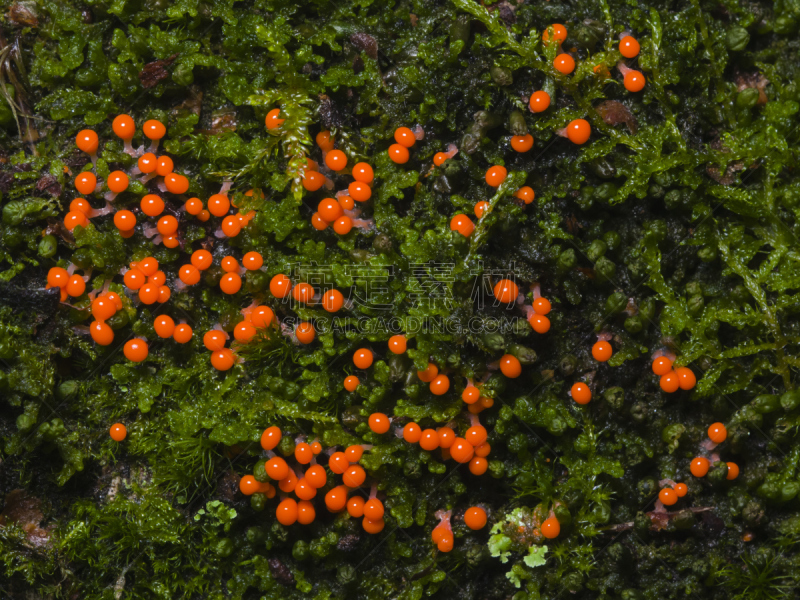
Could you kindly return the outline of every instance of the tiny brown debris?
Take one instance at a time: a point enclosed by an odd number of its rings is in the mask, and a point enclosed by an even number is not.
[[[277,582],[285,586],[295,586],[295,580],[291,570],[283,562],[276,558],[272,558],[268,560],[268,562],[270,568],[270,572]]]
[[[13,523],[19,525],[25,533],[29,544],[35,547],[41,547],[47,545],[50,539],[50,531],[39,526],[44,516],[41,510],[41,500],[28,494],[24,489],[17,489],[8,493],[5,498],[5,506],[3,511],[0,515],[0,526],[6,526]]]
[[[638,128],[637,121],[628,108],[621,102],[614,100],[607,100],[599,104],[595,109],[604,122],[609,125],[614,126],[618,124],[623,123],[627,126],[631,134],[635,134]]]
[[[419,19],[416,14],[410,12],[409,16],[412,27],[416,27],[418,23]]]
[[[211,119],[211,128],[210,130],[212,134],[218,134],[229,131],[236,131],[238,123],[236,110],[232,108],[225,108],[212,113]]]
[[[150,63],[146,64],[139,74],[140,81],[146,90],[153,87],[163,80],[170,76],[167,69],[178,56],[176,53],[165,60],[157,60]]]
[[[37,192],[46,192],[55,197],[59,197],[62,192],[62,188],[55,176],[49,174],[44,176],[37,181],[36,188]]]
[[[724,172],[721,172],[720,168],[716,166],[707,166],[707,175],[722,185],[730,185],[736,182],[736,173],[745,169],[743,161],[735,161],[728,164]]]
[[[7,14],[8,20],[14,25],[22,27],[37,27],[39,23],[37,14],[35,8],[35,2],[29,2],[17,2],[11,5]]]
[[[769,84],[769,80],[760,72],[746,74],[744,73],[740,73],[735,76],[734,80],[737,86],[737,91],[740,92],[745,89],[752,88],[758,89],[759,93],[759,97],[757,105],[767,104],[768,98],[765,92],[765,88]]]
[[[378,43],[375,37],[368,34],[359,32],[351,35],[350,41],[355,47],[364,52],[371,59],[376,60],[378,56]]]

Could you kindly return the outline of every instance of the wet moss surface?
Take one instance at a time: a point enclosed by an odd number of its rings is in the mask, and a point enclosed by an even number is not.
[[[800,355],[797,146],[800,3],[794,2],[450,2],[115,1],[57,2],[5,2],[0,20],[0,437],[0,591],[4,597],[79,598],[760,598],[794,598],[797,583],[800,393],[795,391]],[[241,495],[239,477],[263,471],[260,433],[272,424],[284,431],[277,455],[292,457],[296,438],[318,439],[326,449],[371,443],[360,462],[368,474],[363,496],[374,482],[386,508],[384,531],[370,536],[357,518],[327,512],[321,497],[341,479],[329,472],[311,525],[282,526],[274,516],[279,498]],[[64,224],[78,172],[92,170],[100,180],[136,164],[110,126],[119,113],[131,114],[139,128],[132,145],[145,144],[140,125],[153,118],[168,126],[160,149],[190,181],[186,195],[161,194],[179,224],[177,248],[156,245],[144,232],[156,223],[139,212],[140,198],[158,188],[136,180],[112,204],[137,214],[136,232],[124,239],[108,214],[70,232]],[[341,236],[310,223],[327,190],[305,191],[307,158],[325,164],[314,136],[325,129],[348,158],[375,167],[372,198],[357,206],[370,226]],[[471,422],[461,395],[468,377],[480,382],[491,452],[485,475],[397,438],[393,429],[414,420],[424,428],[450,425],[462,436]],[[224,373],[212,368],[201,335],[217,326],[231,333],[252,301],[271,306],[281,321],[313,320],[316,341],[300,346],[276,329],[235,348],[240,362]],[[201,247],[219,259],[257,250],[264,258],[264,270],[247,272],[241,293],[223,294],[217,265],[190,289],[178,285],[178,270]],[[207,201],[228,180],[237,209],[256,214],[235,238],[214,235],[223,219],[198,220],[180,209],[189,196]],[[149,255],[157,258],[173,294],[166,304],[144,305],[124,289],[119,271]],[[333,316],[318,305],[281,304],[268,291],[270,278],[282,272],[321,291],[336,288],[353,301]],[[553,303],[548,333],[533,332],[521,308],[493,304],[490,286],[501,277],[514,279],[530,305],[533,284]],[[115,343],[99,347],[84,331],[92,320],[88,293],[108,288],[120,294],[124,305],[110,321]],[[649,366],[659,350],[671,353],[698,378],[696,387],[667,395]],[[87,293],[60,303],[58,289],[45,289],[49,269],[71,265],[88,274]],[[195,335],[187,345],[157,338],[152,322],[159,313],[190,323]],[[393,163],[387,153],[397,126],[423,129],[405,164]],[[454,549],[440,553],[430,538],[439,511],[452,511]],[[450,392],[435,396],[415,373],[431,362],[450,377]],[[664,479],[687,483],[689,493],[664,513],[656,503]],[[135,335],[150,341],[149,357],[139,364],[126,360],[122,344]],[[83,128],[98,132],[100,145],[96,167],[74,142]],[[575,118],[590,122],[591,138],[578,146],[558,134]],[[626,92],[618,63],[641,71],[648,81],[641,93]],[[615,353],[608,363],[595,362],[590,351],[599,334],[608,334]],[[521,360],[522,376],[507,379],[493,366],[506,353]],[[484,506],[489,524],[478,532],[464,526],[464,510]],[[617,46],[626,31],[642,44],[638,58],[622,59]],[[389,323],[408,335],[406,354],[388,352]],[[706,430],[714,421],[726,424],[728,440],[709,451]],[[376,411],[395,419],[386,435],[371,432],[366,419]],[[476,227],[467,239],[449,228],[453,215],[468,214]],[[541,35],[553,23],[564,23],[569,35],[560,49]],[[498,189],[487,187],[483,175],[493,165],[504,165],[509,175]],[[539,525],[552,511],[562,526],[557,539],[543,539]],[[567,393],[575,381],[589,384],[592,402],[579,406]],[[558,51],[573,55],[577,69],[565,76],[551,66]],[[537,89],[549,92],[551,107],[532,114],[527,100]],[[369,370],[356,370],[351,354],[364,346],[376,355]],[[689,462],[698,455],[713,459],[707,477],[692,477]],[[532,151],[516,153],[509,138],[528,132],[536,139]],[[432,158],[452,143],[460,152],[436,168]],[[125,423],[128,437],[119,444],[108,436],[113,422]],[[267,132],[265,116],[277,106],[284,123]],[[513,195],[524,184],[536,191],[528,205]],[[354,392],[344,391],[343,378],[356,373],[361,383]],[[339,191],[353,179],[326,171]],[[479,221],[472,208],[483,200],[491,206]],[[100,192],[87,197],[96,210],[104,207]],[[739,466],[739,478],[727,480],[728,462]]]

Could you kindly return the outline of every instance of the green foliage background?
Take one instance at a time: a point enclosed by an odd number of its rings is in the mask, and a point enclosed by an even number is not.
[[[763,2],[570,2],[378,1],[88,0],[84,3],[45,0],[4,5],[2,24],[0,299],[0,495],[22,488],[41,501],[43,544],[17,521],[0,526],[0,589],[5,597],[90,598],[773,598],[792,597],[797,580],[800,396],[794,391],[800,359],[797,142],[800,4],[793,0]],[[202,287],[174,294],[165,311],[195,327],[192,344],[153,343],[149,360],[139,367],[124,360],[120,343],[135,333],[155,340],[152,309],[129,304],[113,321],[119,343],[100,349],[73,328],[90,320],[86,296],[66,308],[44,286],[48,268],[70,262],[93,269],[91,287],[100,288],[127,263],[153,253],[172,281],[190,253],[219,223],[182,218],[182,249],[156,248],[140,234],[123,241],[107,216],[69,237],[59,224],[75,191],[65,171],[89,168],[73,137],[88,126],[102,137],[97,175],[133,165],[109,125],[120,112],[167,123],[166,149],[191,182],[190,194],[206,198],[232,177],[234,199],[259,214],[238,237],[215,243],[214,257],[259,250],[268,272],[248,274],[245,294],[220,295],[213,269]],[[537,281],[554,306],[551,332],[539,337],[524,323],[508,332],[479,335],[419,334],[405,358],[386,356],[386,332],[323,334],[310,348],[264,337],[241,354],[247,361],[224,374],[211,369],[199,335],[219,322],[230,331],[241,307],[262,294],[270,277],[299,262],[329,264],[332,281],[340,290],[358,285],[363,272],[386,272],[393,315],[403,320],[436,312],[412,305],[415,263],[453,263],[453,281],[441,281],[455,305],[437,312],[466,320],[503,316],[499,308],[478,309],[470,295],[477,273],[501,270],[525,285]],[[260,460],[259,434],[274,423],[286,432],[280,451],[291,454],[295,435],[319,436],[325,445],[376,444],[362,462],[386,499],[386,530],[376,537],[365,534],[357,520],[327,514],[318,499],[315,524],[285,528],[274,520],[274,501],[240,495],[235,483]],[[365,420],[375,409],[431,426],[453,420],[467,427],[460,395],[465,376],[480,377],[506,351],[527,358],[522,378],[512,381],[494,373],[483,388],[496,404],[481,415],[493,448],[489,472],[481,478],[392,437],[371,434]],[[314,231],[308,221],[323,192],[308,194],[295,182],[308,156],[321,160],[312,136],[328,127],[351,159],[375,165],[377,185],[364,214],[375,219],[378,233]],[[730,483],[720,462],[703,481],[690,477],[688,466],[712,421],[725,421],[730,437],[718,452],[741,467],[741,477]],[[667,346],[699,376],[695,390],[665,396],[649,368],[651,352]],[[633,32],[643,48],[635,62],[648,79],[644,92],[629,95],[620,83],[617,42],[622,31]],[[662,478],[688,482],[690,491],[664,529],[656,530],[649,516]],[[540,43],[543,29],[555,22],[566,24],[579,67],[568,77],[550,67],[556,49]],[[407,165],[394,165],[385,154],[396,126],[418,124],[427,132]],[[352,351],[367,344],[379,358],[353,395],[342,390]],[[433,397],[413,374],[430,359],[450,372],[455,386],[445,397]],[[488,199],[493,209],[467,241],[449,230],[450,217]],[[429,539],[438,509],[454,510],[455,550],[439,554]],[[563,532],[545,551],[531,531],[535,515],[556,506]],[[594,128],[589,144],[577,148],[554,133],[575,118],[587,118]],[[491,524],[482,532],[467,531],[459,514],[476,502],[487,507]],[[598,331],[612,332],[615,357],[599,367],[588,351]],[[482,180],[491,164],[505,164],[512,176],[493,195]],[[566,393],[573,381],[590,378],[594,400],[581,408]],[[519,156],[509,148],[508,135],[528,129],[537,141],[533,151]],[[536,89],[547,89],[554,101],[545,114],[528,113],[526,99]],[[265,132],[263,116],[278,105],[287,119],[279,135]],[[432,156],[452,142],[462,151],[429,174]],[[518,206],[512,195],[523,182],[537,190],[534,205]],[[145,187],[135,183],[115,204],[136,207]],[[129,438],[118,446],[107,435],[114,421],[126,422]],[[312,306],[296,314],[324,322],[330,315]],[[346,316],[377,321],[381,314],[357,307]],[[592,71],[601,62],[611,75]]]

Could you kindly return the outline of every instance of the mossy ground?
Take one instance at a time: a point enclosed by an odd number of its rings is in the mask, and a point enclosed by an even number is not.
[[[0,103],[0,396],[1,593],[4,597],[83,598],[794,598],[797,580],[800,397],[794,393],[800,361],[797,144],[800,3],[794,2],[596,2],[353,1],[45,0],[3,4]],[[88,126],[101,136],[97,176],[134,164],[109,126],[118,113],[163,120],[169,130],[164,147],[191,182],[190,193],[205,199],[233,178],[232,199],[258,215],[238,237],[214,241],[214,258],[256,250],[264,255],[266,272],[248,274],[242,295],[223,296],[213,270],[200,287],[174,294],[165,312],[191,322],[196,334],[191,344],[153,343],[147,363],[126,362],[119,343],[102,349],[74,329],[91,320],[85,296],[66,308],[44,284],[49,267],[70,263],[93,268],[90,287],[100,288],[130,262],[154,254],[172,282],[191,252],[219,226],[181,217],[181,248],[156,247],[140,234],[124,241],[107,216],[71,236],[60,224],[75,191],[64,167],[78,173],[90,163],[74,144],[75,133]],[[242,497],[236,484],[260,459],[259,433],[269,424],[283,428],[287,456],[297,435],[321,438],[325,446],[374,443],[361,462],[386,499],[386,530],[370,537],[357,520],[328,514],[319,500],[314,525],[283,527],[274,520],[274,502]],[[260,339],[241,353],[246,362],[223,374],[211,368],[199,334],[219,323],[229,331],[253,297],[264,298],[270,276],[293,269],[308,277],[313,263],[327,266],[328,286],[358,290],[389,309],[359,306],[342,314],[374,328],[324,333],[308,348],[276,336]],[[505,351],[530,358],[537,357],[515,381],[494,373],[482,388],[496,403],[480,415],[492,446],[489,472],[481,477],[394,438],[370,433],[365,418],[376,410],[431,426],[454,420],[466,427],[461,392],[465,376],[480,378]],[[506,332],[475,334],[417,333],[405,357],[388,357],[380,319],[440,316],[487,323],[510,311],[478,304],[473,292],[481,275],[512,275],[524,287],[536,281],[554,305],[550,333],[534,334],[524,320]],[[305,193],[297,178],[307,155],[322,160],[312,139],[327,128],[352,161],[367,160],[375,167],[377,185],[363,212],[378,228],[341,237],[310,228],[310,217],[322,195]],[[726,481],[723,463],[699,480],[687,469],[714,421],[726,422],[730,438],[717,451],[742,469],[738,480]],[[669,347],[699,378],[694,391],[665,395],[648,368],[652,351]],[[635,34],[643,50],[632,64],[648,77],[642,93],[626,93],[617,69],[619,33]],[[660,530],[649,516],[662,478],[688,482],[690,491],[674,517]],[[550,23],[565,23],[578,69],[564,77],[550,66],[557,48],[540,43]],[[152,309],[128,303],[113,325],[120,341],[136,334],[155,340]],[[395,127],[416,124],[426,131],[405,166],[385,156]],[[353,350],[368,345],[379,358],[353,395],[341,388]],[[451,216],[488,199],[493,209],[467,241],[448,229]],[[454,510],[455,549],[439,554],[429,538],[437,509]],[[430,360],[451,372],[451,393],[434,398],[414,375]],[[531,546],[535,516],[554,507],[563,527],[557,541]],[[575,117],[591,121],[592,139],[580,148],[555,134]],[[480,533],[467,530],[458,516],[473,503],[487,507],[490,525]],[[615,357],[599,366],[589,351],[598,331],[612,333]],[[579,407],[566,394],[573,381],[590,378],[593,402]],[[505,164],[511,177],[495,194],[482,180],[492,164]],[[533,151],[519,155],[509,148],[508,136],[526,128],[536,139]],[[540,88],[553,97],[549,111],[533,116],[525,99]],[[429,173],[432,156],[452,142],[461,150],[455,158]],[[264,116],[278,105],[286,121],[278,135],[265,132]],[[276,305],[280,316],[331,320],[315,306],[289,313]],[[535,203],[521,207],[512,195],[524,183],[536,189]],[[134,208],[146,189],[135,185],[114,204]],[[126,422],[129,438],[117,445],[107,434],[112,422]],[[420,303],[435,288],[451,303]],[[452,265],[422,276],[422,264]]]

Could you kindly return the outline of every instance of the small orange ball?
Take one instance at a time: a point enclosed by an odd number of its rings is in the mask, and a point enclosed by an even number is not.
[[[347,503],[347,509],[350,516],[354,518],[359,518],[363,517],[365,501],[362,496],[353,496]]]
[[[184,206],[187,213],[191,215],[199,215],[203,210],[203,204],[200,199],[195,197],[187,200]]]
[[[381,413],[372,413],[369,418],[369,427],[374,433],[383,434],[389,430],[391,422],[385,414]]]
[[[297,483],[298,483],[298,479],[294,471],[290,469],[287,476],[283,479],[279,481],[279,486],[280,490],[286,493],[290,493],[295,490]]]
[[[226,273],[221,279],[219,285],[222,292],[229,295],[235,294],[242,288],[242,281],[240,276],[236,273]]]
[[[371,198],[372,193],[371,188],[367,184],[360,181],[354,181],[348,185],[348,194],[356,201],[361,202],[365,202]]]
[[[164,177],[164,184],[169,192],[175,194],[182,194],[188,191],[189,187],[189,181],[185,176],[175,173],[170,173]]]
[[[474,213],[477,218],[481,219],[484,214],[490,209],[490,204],[486,201],[481,201],[476,203],[474,207]]]
[[[295,486],[294,492],[300,500],[310,500],[314,498],[317,493],[317,489],[308,482],[305,477],[301,477],[297,482]]]
[[[527,134],[522,136],[512,136],[510,142],[513,149],[517,152],[521,153],[528,152],[532,148],[534,143],[534,139],[531,134]]]
[[[235,360],[233,352],[227,348],[222,349],[212,353],[210,357],[210,362],[214,368],[220,371],[226,371],[233,367]]]
[[[222,194],[213,194],[208,201],[208,210],[213,216],[221,217],[227,214],[230,209],[230,201],[228,197]]]
[[[87,195],[93,193],[97,185],[97,180],[95,175],[90,172],[82,172],[77,175],[74,181],[75,188],[83,195]]]
[[[507,304],[511,304],[515,302],[519,295],[519,287],[515,282],[509,279],[502,279],[496,283],[493,289],[493,293],[495,297],[500,303]]]
[[[449,449],[451,457],[457,462],[463,464],[470,462],[474,455],[474,447],[466,440],[457,436]]]
[[[330,512],[338,512],[344,509],[347,504],[347,489],[343,486],[337,486],[328,491],[325,496],[325,502],[326,506]]]
[[[47,277],[47,284],[53,287],[65,287],[69,281],[70,276],[66,269],[59,267],[54,267],[49,270]]]
[[[295,329],[295,335],[300,343],[305,344],[311,344],[315,338],[316,332],[312,323],[308,322],[300,322]]]
[[[280,442],[282,438],[282,433],[279,427],[275,426],[271,426],[264,430],[260,439],[260,443],[263,449],[267,451],[273,450]]]
[[[325,292],[322,296],[322,306],[327,312],[334,313],[339,311],[342,307],[344,303],[344,297],[342,293],[334,288]]]
[[[112,125],[113,132],[119,137],[124,140],[128,140],[132,139],[135,133],[135,124],[132,118],[126,114],[121,114],[114,118]]]
[[[558,71],[564,75],[570,74],[574,71],[575,67],[575,61],[570,54],[562,53],[555,57],[553,63],[553,67]]]
[[[184,344],[189,342],[193,336],[193,332],[192,327],[185,323],[177,324],[173,333],[173,338],[177,343]]]
[[[552,516],[547,519],[542,523],[541,527],[541,531],[543,536],[548,539],[553,539],[557,537],[560,533],[560,524],[556,517]]]
[[[474,230],[475,226],[469,217],[462,214],[453,216],[450,222],[450,229],[457,232],[465,237],[469,237]]]
[[[620,40],[619,49],[621,55],[626,58],[633,58],[637,56],[640,51],[640,45],[636,39],[631,36],[625,36]]]
[[[505,354],[500,360],[500,369],[503,374],[504,375],[509,378],[516,378],[521,375],[522,369],[520,361],[514,356],[510,354]]]
[[[522,186],[513,196],[521,200],[527,205],[532,203],[535,197],[535,192],[531,187],[527,186]]]
[[[102,346],[108,346],[114,341],[114,333],[111,327],[102,321],[93,321],[89,327],[91,337],[96,343]]]
[[[325,156],[325,162],[328,168],[336,172],[343,170],[347,164],[347,157],[343,151],[339,150],[330,150]]]
[[[691,473],[696,477],[704,477],[708,472],[710,465],[709,460],[703,457],[696,457],[691,461],[690,468]]]
[[[161,156],[157,158],[155,172],[156,170],[157,175],[164,177],[168,175],[174,171],[174,161],[170,157],[166,156]]]
[[[73,275],[69,280],[66,286],[66,291],[69,297],[79,297],[85,292],[86,286],[84,279],[78,275]]]
[[[486,442],[488,435],[487,429],[480,425],[474,425],[469,428],[465,434],[465,438],[472,446],[476,448]]]
[[[476,457],[486,458],[490,454],[491,450],[491,445],[487,442],[475,447],[475,453]]]
[[[394,137],[396,143],[404,147],[409,148],[414,146],[416,142],[416,138],[413,131],[407,127],[400,127],[395,130]]]
[[[599,362],[604,362],[608,361],[611,357],[613,352],[611,344],[609,342],[601,340],[596,342],[592,347],[592,357]]]
[[[99,143],[99,139],[97,133],[91,130],[85,129],[87,130],[81,130],[76,136],[76,144],[79,149],[84,152],[91,155],[96,153]]]
[[[659,384],[662,390],[667,393],[672,393],[676,392],[679,388],[679,379],[677,375],[674,371],[671,371],[661,377]]]
[[[654,374],[661,376],[665,375],[672,371],[672,360],[665,356],[662,356],[655,358],[652,364],[652,370]]]
[[[562,43],[566,40],[567,36],[567,30],[564,25],[556,23],[557,24],[553,24],[544,30],[542,37],[542,39],[545,44],[549,43],[550,39],[550,31],[552,28],[553,34],[553,38],[558,44]]]
[[[350,463],[354,463],[359,461],[363,455],[364,448],[360,445],[351,445],[346,448],[345,453],[346,457]]]
[[[710,440],[716,444],[723,443],[727,438],[727,430],[723,423],[717,422],[708,427],[708,436]]]
[[[371,521],[378,521],[383,519],[385,511],[383,503],[377,498],[371,498],[364,504],[364,516]]]
[[[408,162],[410,155],[408,147],[404,146],[400,144],[392,144],[388,149],[387,153],[392,161],[398,164],[404,164]],[[357,198],[353,197],[357,200]]]
[[[488,469],[488,462],[485,458],[474,456],[469,462],[469,469],[472,474],[478,476],[483,475]]]
[[[298,516],[298,504],[293,498],[286,498],[280,502],[276,509],[276,518],[278,522],[285,526],[289,526],[297,522]]]
[[[65,215],[64,224],[68,231],[73,231],[78,226],[86,227],[89,223],[86,212],[79,210],[71,210]]]
[[[167,215],[158,220],[157,226],[157,230],[162,236],[166,236],[174,234],[177,231],[179,224],[178,220],[173,216]]]
[[[417,371],[418,378],[423,382],[427,383],[431,382],[435,379],[438,374],[438,367],[432,363],[428,363],[427,368],[423,371]]]
[[[235,326],[233,332],[234,338],[238,341],[245,344],[251,341],[256,336],[257,332],[256,328],[251,323],[244,321],[242,321]]]
[[[640,72],[635,70],[631,70],[626,73],[623,80],[624,86],[628,91],[633,93],[641,91],[644,87],[646,82],[644,75]]]
[[[466,404],[471,405],[476,403],[480,398],[480,391],[475,385],[470,385],[464,389],[462,393],[462,399]]]
[[[114,215],[113,221],[116,227],[121,231],[125,232],[133,230],[136,224],[136,217],[131,211],[125,210],[119,210]]]
[[[245,475],[240,479],[239,486],[240,491],[246,496],[250,496],[260,490],[261,484],[251,475]]]
[[[507,177],[508,173],[506,168],[496,164],[488,169],[485,175],[485,179],[487,184],[492,187],[499,187]]]
[[[347,235],[352,229],[353,224],[352,220],[349,216],[345,215],[336,220],[333,226],[334,231],[339,235]]]
[[[144,214],[151,217],[155,217],[161,214],[164,210],[165,205],[162,199],[158,196],[154,194],[147,194],[142,199],[140,203],[140,208]]]
[[[529,102],[529,106],[532,112],[537,113],[543,112],[550,106],[551,98],[547,92],[541,91],[536,91],[531,96]]]
[[[421,432],[421,436],[419,440],[420,447],[424,450],[428,451],[432,451],[439,447],[439,436],[437,431],[433,429],[427,429]]]
[[[147,283],[138,290],[138,297],[141,302],[146,305],[151,305],[157,302],[159,294],[159,286],[151,283]]]
[[[302,282],[295,285],[292,290],[292,297],[298,302],[304,304],[310,303],[315,294],[314,289],[310,284]]]
[[[125,191],[129,185],[129,179],[126,173],[118,170],[110,173],[106,182],[108,189],[115,193],[120,193]]]
[[[321,218],[330,223],[335,221],[343,215],[343,209],[337,200],[333,198],[325,198],[318,204],[317,211]]]
[[[161,338],[168,338],[172,336],[175,328],[175,324],[173,319],[166,315],[158,315],[154,321],[154,328],[157,335]]]
[[[352,170],[352,175],[355,180],[365,183],[368,185],[372,183],[374,179],[374,170],[368,163],[360,162],[355,164]]]
[[[148,346],[145,340],[135,338],[127,341],[125,344],[123,349],[125,357],[132,362],[142,362],[148,357],[149,351]]]
[[[533,305],[534,312],[539,315],[546,315],[550,312],[552,307],[551,302],[547,299],[543,297],[540,297],[534,300]]]
[[[213,258],[210,252],[206,250],[201,249],[194,252],[191,257],[191,264],[199,270],[205,270],[212,266]]]
[[[272,324],[275,318],[274,312],[270,307],[263,305],[259,305],[252,311],[250,319],[253,325],[257,328],[267,328]]]
[[[137,164],[138,168],[142,173],[147,174],[154,172],[157,168],[157,157],[152,153],[149,152],[144,154],[138,159]]]
[[[133,290],[139,290],[146,282],[146,277],[138,268],[134,268],[127,271],[124,275],[124,283],[127,288]]]
[[[144,135],[151,140],[159,140],[163,138],[166,133],[166,128],[163,123],[157,120],[149,120],[144,123],[143,128]]]
[[[322,131],[317,134],[315,140],[317,144],[322,150],[326,152],[330,151],[334,149],[334,143],[330,131]]]
[[[221,229],[225,236],[230,237],[236,237],[241,231],[242,225],[241,220],[238,216],[232,215],[224,219],[221,225]]]
[[[579,404],[583,405],[588,404],[591,400],[592,395],[589,387],[584,383],[578,382],[572,385],[571,392],[573,400]]]
[[[738,465],[732,462],[726,462],[728,470],[726,477],[727,480],[735,480],[738,476],[740,471]]]
[[[591,127],[587,120],[581,119],[577,119],[570,122],[567,127],[567,135],[569,140],[578,145],[581,145],[588,141],[591,134]]]
[[[404,335],[397,335],[391,336],[388,342],[388,346],[390,351],[394,354],[400,355],[405,353],[407,349],[407,341]]]
[[[116,423],[111,426],[110,431],[110,436],[114,441],[119,442],[123,441],[127,435],[127,430],[125,425],[121,423]]]
[[[280,108],[275,108],[269,111],[265,119],[265,125],[268,130],[272,130],[276,129],[282,125],[286,120],[279,118],[280,112]]]
[[[344,452],[334,452],[331,456],[328,462],[328,466],[334,474],[343,474],[351,466]]]
[[[290,470],[285,460],[280,457],[272,457],[264,466],[265,471],[270,478],[277,481],[285,479],[288,475]]]
[[[451,448],[454,443],[456,439],[456,435],[453,429],[449,427],[446,426],[438,428],[437,432],[439,447],[447,449]]]
[[[222,331],[216,330],[212,330],[205,333],[203,337],[203,343],[207,350],[214,352],[224,349],[227,337]]]
[[[435,166],[441,166],[450,158],[448,154],[443,152],[437,152],[433,158],[433,162]]]
[[[678,499],[678,495],[673,489],[669,488],[662,488],[659,493],[659,499],[663,505],[667,506],[671,506],[677,503]]]
[[[356,351],[353,356],[353,361],[356,368],[364,370],[369,368],[373,364],[374,356],[370,349],[363,348]]]
[[[189,286],[197,284],[200,280],[201,275],[199,270],[194,264],[188,264],[182,266],[179,270],[179,278],[184,284]]]
[[[482,507],[472,506],[465,512],[464,517],[465,524],[472,530],[479,530],[486,526],[487,520],[487,516],[485,511]]]
[[[313,192],[318,190],[325,184],[325,176],[318,172],[314,171],[306,171],[301,181],[301,182],[305,190]]]
[[[363,484],[366,478],[366,471],[359,465],[351,465],[344,473],[342,479],[345,486],[352,488],[358,488]]]
[[[444,395],[449,390],[450,386],[450,382],[449,378],[445,375],[438,375],[431,382],[429,387],[432,394],[439,396]]]
[[[92,301],[91,308],[92,315],[99,321],[104,321],[112,317],[116,313],[118,309],[115,303],[106,296],[98,296]],[[49,276],[48,278],[48,284],[49,282]]]
[[[680,367],[674,371],[678,377],[680,389],[689,390],[693,388],[696,384],[696,377],[691,369],[687,367]]]
[[[284,298],[290,294],[292,287],[291,280],[283,274],[277,274],[271,279],[269,288],[272,295],[277,298]]]
[[[337,200],[343,210],[352,210],[354,207],[354,199],[347,195],[339,195]]]
[[[422,436],[422,431],[418,424],[412,422],[405,425],[403,429],[403,438],[406,442],[411,443],[418,443]]]
[[[675,485],[673,489],[678,497],[683,497],[687,495],[688,491],[688,487],[685,483],[680,483]]]
[[[329,226],[329,222],[322,217],[319,212],[314,212],[311,217],[311,224],[314,229],[318,231],[324,231]]]
[[[347,376],[344,381],[344,387],[348,392],[352,392],[356,390],[360,382],[357,376]]]

